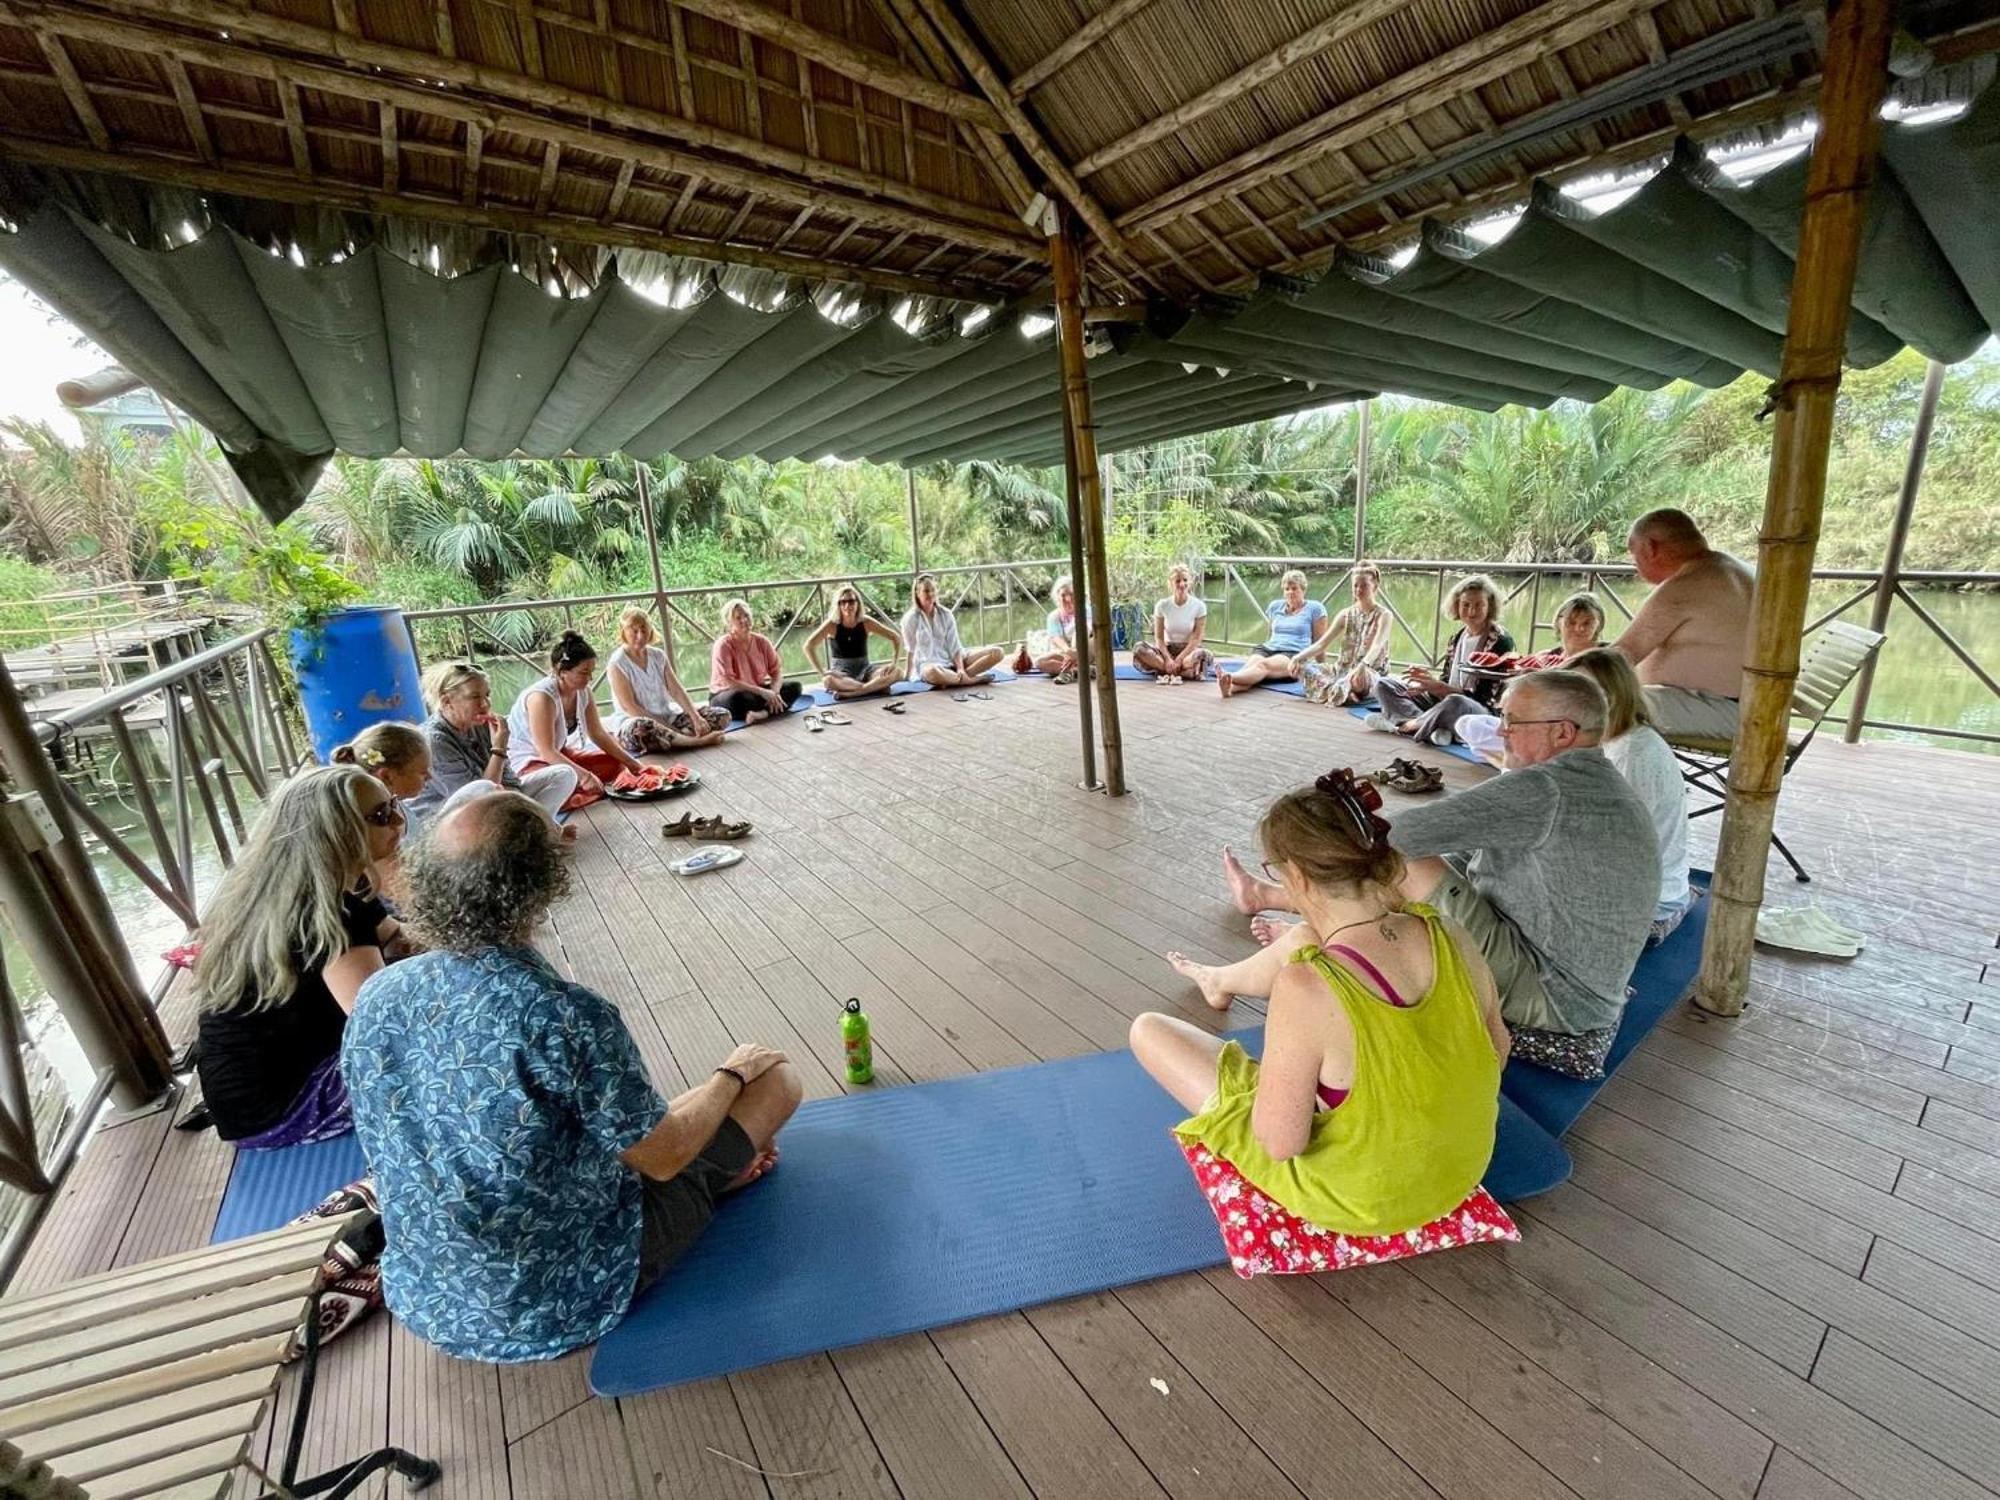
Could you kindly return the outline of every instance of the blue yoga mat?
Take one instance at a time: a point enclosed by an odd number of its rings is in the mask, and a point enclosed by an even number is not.
[[[1131,1053],[1122,1050],[805,1104],[784,1133],[781,1169],[725,1206],[696,1245],[596,1348],[589,1383],[600,1396],[623,1396],[1220,1264],[1227,1259],[1211,1213],[1168,1130],[1185,1112],[1146,1075]],[[1567,1152],[1503,1100],[1498,1158],[1486,1181],[1497,1198],[1517,1198],[1544,1190],[1569,1175]],[[1254,1052],[1262,1032],[1253,1028],[1235,1036]]]
[[[361,1178],[367,1171],[358,1137],[351,1131],[324,1141],[272,1150],[237,1152],[210,1242],[219,1243],[278,1228],[316,1205],[329,1194]]]
[[[1705,870],[1690,872],[1698,898],[1678,928],[1660,947],[1646,950],[1635,966],[1630,983],[1633,990],[1606,1060],[1607,1080],[1663,1017],[1688,995],[1699,968],[1709,907],[1707,895],[1710,876]],[[1526,1062],[1510,1062],[1503,1075],[1502,1092],[1550,1134],[1559,1137],[1570,1128],[1606,1080],[1571,1079]]]
[[[1269,679],[1253,686],[1301,698],[1305,697],[1303,683],[1291,679]],[[1244,665],[1243,658],[1217,661],[1217,670],[1235,671]]]
[[[1492,769],[1492,765],[1475,754],[1469,747],[1455,741],[1447,746],[1426,746],[1422,748],[1437,749],[1469,763]],[[1347,712],[1353,717],[1365,721],[1369,714],[1377,711],[1375,703],[1371,702],[1350,706]],[[1404,738],[1402,743],[1414,745],[1414,741]]]

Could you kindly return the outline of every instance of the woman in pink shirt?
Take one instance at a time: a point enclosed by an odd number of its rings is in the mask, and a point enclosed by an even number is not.
[[[729,601],[721,612],[725,631],[713,645],[710,704],[727,710],[731,716],[751,725],[788,712],[800,693],[800,685],[784,680],[779,655],[768,638],[751,630],[752,618],[748,602],[740,598]]]

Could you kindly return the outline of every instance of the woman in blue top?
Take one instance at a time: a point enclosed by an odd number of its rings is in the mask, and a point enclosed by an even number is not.
[[[1333,630],[1325,606],[1308,598],[1306,574],[1294,568],[1282,574],[1282,597],[1266,607],[1270,639],[1253,650],[1251,657],[1235,670],[1217,670],[1222,697],[1228,698],[1238,690],[1270,680],[1294,680],[1302,663],[1322,658]]]

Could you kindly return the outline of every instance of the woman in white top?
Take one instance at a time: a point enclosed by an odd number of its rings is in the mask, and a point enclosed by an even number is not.
[[[1169,570],[1170,597],[1157,600],[1153,614],[1154,639],[1137,644],[1132,651],[1134,665],[1155,675],[1157,682],[1168,683],[1204,680],[1214,659],[1203,644],[1207,607],[1205,601],[1193,592],[1193,574],[1187,564],[1175,563]]]
[[[620,646],[612,654],[607,675],[615,710],[607,726],[624,749],[636,755],[667,754],[677,749],[703,747],[721,743],[729,721],[728,710],[712,705],[695,705],[685,690],[665,649],[652,645],[653,624],[645,611],[633,606],[621,615],[618,631]]]
[[[577,772],[577,788],[561,809],[569,813],[603,798],[605,781],[623,770],[639,772],[642,764],[620,745],[603,724],[590,689],[598,655],[583,637],[566,630],[550,654],[551,674],[524,688],[509,713],[508,757],[511,770],[524,778],[548,765],[567,765]]]
[[[803,644],[804,655],[816,670],[821,672],[824,687],[838,699],[860,698],[888,692],[902,675],[903,639],[894,629],[868,616],[859,589],[850,583],[837,591],[832,612]],[[887,662],[870,662],[869,637],[878,637],[889,643],[892,654]],[[830,642],[830,660],[823,665],[819,654],[822,644]]]
[[[1622,773],[1648,811],[1660,850],[1660,888],[1648,946],[1657,946],[1679,925],[1693,901],[1688,878],[1688,821],[1683,777],[1671,749],[1651,724],[1646,698],[1630,660],[1615,648],[1595,647],[1565,661],[1564,667],[1586,674],[1603,689],[1609,706],[1601,750]]]
[[[1372,696],[1377,677],[1387,671],[1392,617],[1388,607],[1379,601],[1382,574],[1374,563],[1362,562],[1351,571],[1350,584],[1355,602],[1334,616],[1328,638],[1329,645],[1339,644],[1329,657],[1302,666],[1298,673],[1309,701],[1336,706],[1355,705]]]
[[[936,578],[926,572],[915,579],[912,605],[902,618],[900,635],[909,653],[909,679],[940,688],[981,686],[993,681],[992,672],[1008,654],[1002,647],[967,648],[962,644],[953,613],[938,601]]]
[[[1050,597],[1053,607],[1047,617],[1044,632],[1032,632],[1028,647],[1035,669],[1062,683],[1075,682],[1078,672],[1075,596],[1072,577],[1063,574],[1053,585]]]

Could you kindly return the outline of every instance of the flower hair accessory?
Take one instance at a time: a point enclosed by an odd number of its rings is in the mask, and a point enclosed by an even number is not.
[[[1383,804],[1380,792],[1373,784],[1356,778],[1350,768],[1338,768],[1317,778],[1315,789],[1335,799],[1349,816],[1360,842],[1379,849],[1387,843],[1391,825],[1377,813]]]

